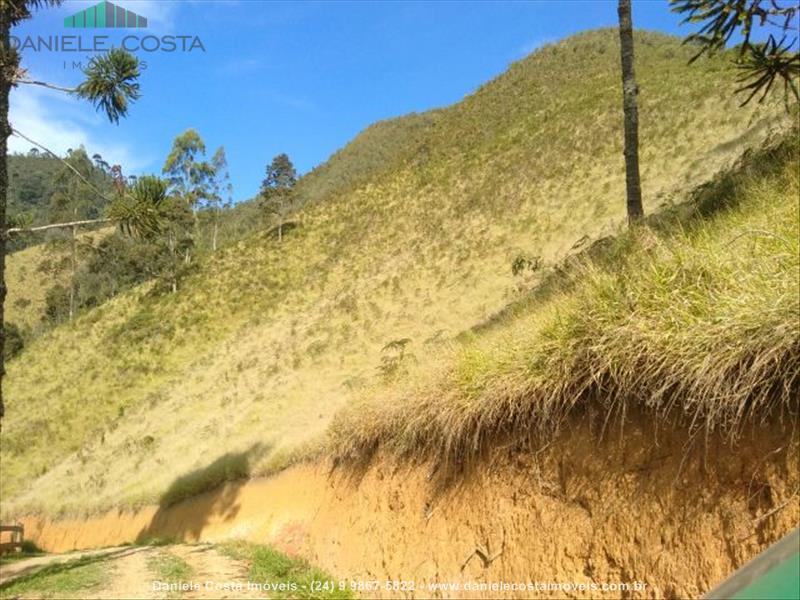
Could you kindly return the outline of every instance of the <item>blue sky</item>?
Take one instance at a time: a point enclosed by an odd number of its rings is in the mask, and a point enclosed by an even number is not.
[[[311,169],[374,121],[454,103],[541,45],[586,29],[617,25],[616,0],[501,2],[319,2],[203,1],[185,2],[120,0],[114,3],[149,18],[147,30],[64,29],[63,18],[97,2],[65,2],[61,8],[41,10],[33,19],[14,31],[17,38],[80,34],[89,41],[92,35],[108,35],[108,43],[119,43],[125,35],[198,35],[206,52],[137,52],[147,66],[141,79],[143,96],[132,108],[130,116],[117,126],[110,124],[89,105],[55,92],[29,86],[13,91],[11,119],[15,128],[60,152],[83,144],[91,153],[100,152],[111,163],[121,163],[128,173],[159,172],[174,137],[189,126],[198,130],[209,148],[209,156],[220,144],[225,146],[237,201],[256,194],[266,164],[276,153],[287,152],[301,172]],[[23,63],[32,77],[72,86],[80,81],[80,71],[72,68],[72,61],[87,61],[90,53],[23,50]],[[665,1],[634,1],[635,27],[687,34]],[[12,138],[11,150],[27,151],[30,143]]]

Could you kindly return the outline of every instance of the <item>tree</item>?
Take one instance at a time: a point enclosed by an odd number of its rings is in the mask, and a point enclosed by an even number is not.
[[[165,280],[171,292],[176,294],[181,280],[190,269],[190,262],[186,260],[194,246],[194,239],[191,233],[194,221],[193,213],[181,197],[172,195],[164,204],[161,211],[162,235],[159,239],[154,241],[157,247],[164,252],[159,252],[164,258],[158,262],[156,274]]]
[[[172,148],[161,171],[168,179],[172,188],[172,192],[181,196],[192,210],[196,210],[202,202],[210,197],[211,175],[211,167],[209,163],[201,159],[206,155],[206,145],[195,129],[188,129],[175,138]]]
[[[84,149],[81,148],[70,153],[64,161],[71,167],[62,166],[62,170],[56,175],[54,191],[50,201],[50,215],[59,221],[78,221],[78,214],[94,218],[99,218],[105,199],[100,194],[95,192],[102,183],[98,181],[91,181],[96,171]],[[78,224],[70,227],[69,253],[70,259],[69,265],[70,271],[68,295],[68,315],[70,322],[74,318],[76,310],[76,272],[78,265]],[[73,170],[81,173],[80,179],[74,176]]]
[[[266,168],[266,176],[262,183],[260,194],[261,203],[266,213],[276,219],[277,227],[278,241],[282,242],[282,231],[287,217],[295,207],[295,196],[294,189],[297,179],[297,173],[290,159],[287,154],[283,153],[274,157],[272,161]]]
[[[65,92],[90,101],[96,109],[104,111],[111,122],[117,122],[126,115],[130,103],[139,97],[139,60],[124,50],[116,47],[104,55],[93,57],[84,71],[85,79],[77,88],[67,88],[28,78],[25,70],[21,68],[19,52],[12,47],[10,35],[12,27],[31,17],[34,9],[59,5],[61,0],[3,0],[0,4],[0,420],[4,413],[2,386],[5,370],[4,346],[5,342],[4,309],[6,294],[5,267],[6,242],[8,234],[6,220],[6,210],[8,179],[7,167],[8,137],[13,133],[20,134],[9,123],[9,98],[12,87],[21,84],[42,86]],[[23,135],[24,140],[32,141]]]
[[[108,173],[111,171],[111,167],[103,158],[99,153],[95,153],[92,157],[92,159],[97,167],[97,168],[101,169],[104,173]]]
[[[216,253],[218,237],[220,209],[231,207],[233,189],[230,179],[226,155],[224,147],[220,146],[211,159],[212,177],[212,191],[211,198],[208,203],[208,207],[212,212],[213,227],[212,236],[212,251]]]
[[[192,213],[194,224],[194,238],[199,239],[199,223],[198,210],[212,200],[212,190],[214,174],[212,165],[207,161],[203,160],[206,153],[206,145],[196,130],[190,128],[176,137],[171,150],[161,172],[166,175],[170,183],[172,194],[181,197]],[[190,249],[194,244],[184,246],[184,259],[188,265],[191,259]]]
[[[789,38],[786,32],[797,31],[797,18],[800,8],[795,0],[670,0],[673,11],[688,14],[682,23],[702,23],[699,31],[688,36],[684,42],[698,45],[698,50],[689,63],[694,61],[704,54],[710,54],[724,49],[735,33],[739,32],[743,39],[736,54],[736,63],[742,73],[738,80],[742,85],[735,93],[750,92],[741,106],[748,104],[758,93],[762,92],[759,103],[765,99],[776,80],[781,80],[784,85],[784,101],[788,103],[789,90],[800,101],[796,80],[800,74],[800,54],[797,50],[797,37]],[[770,33],[764,43],[753,43],[752,38],[756,28]]]
[[[629,227],[642,221],[644,216],[642,204],[638,149],[638,110],[637,103],[638,87],[636,83],[634,69],[634,48],[631,9],[631,0],[619,0],[618,7],[622,76],[624,127],[624,152],[626,171],[626,200],[627,212]]]
[[[164,289],[176,291],[181,280],[190,267],[184,263],[185,246],[191,247],[192,213],[181,197],[175,196],[168,198],[158,205],[158,229],[146,231],[139,235],[129,235],[121,231],[94,239],[89,236],[79,238],[75,247],[80,261],[71,258],[70,253],[59,249],[63,242],[50,242],[44,246],[48,252],[51,247],[56,251],[40,263],[39,271],[49,274],[56,281],[73,282],[71,290],[69,284],[57,283],[47,291],[44,321],[52,325],[68,320],[80,310],[96,307],[125,290],[149,280],[156,279],[164,283],[153,287],[154,292]],[[146,185],[147,178],[138,178],[135,186]],[[69,280],[61,275],[65,272],[71,275]],[[162,181],[161,186],[166,191],[166,183]]]

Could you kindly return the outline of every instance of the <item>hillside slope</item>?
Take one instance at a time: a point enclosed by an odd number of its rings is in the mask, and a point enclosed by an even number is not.
[[[48,263],[56,263],[70,259],[68,247],[56,248],[47,248],[45,244],[40,243],[12,253],[6,257],[6,273],[8,292],[6,303],[6,320],[28,330],[35,329],[43,318],[45,310],[47,291],[55,285],[69,285],[69,269],[60,269],[54,276],[52,268],[48,268]],[[106,227],[98,230],[85,232],[79,235],[80,244],[95,243],[113,232],[113,228]]]
[[[796,130],[790,137],[748,157],[692,196],[691,201],[651,219],[648,227],[624,233],[562,263],[562,271],[489,324],[443,347],[431,348],[410,375],[364,391],[363,399],[338,414],[331,439],[333,456],[290,467],[275,476],[231,483],[176,503],[174,494],[213,471],[213,466],[180,479],[155,505],[73,518],[23,517],[25,529],[42,548],[58,551],[154,540],[215,541],[244,538],[300,555],[354,582],[404,580],[407,597],[530,597],[532,582],[564,582],[570,588],[537,593],[545,597],[595,597],[601,591],[627,598],[698,598],[797,525],[800,445],[795,423],[800,405],[800,231],[800,172]],[[246,468],[252,453],[229,454],[224,463]],[[397,597],[396,587],[379,584],[369,597]],[[502,587],[509,580],[525,587]]]
[[[616,231],[624,217],[620,101],[615,30],[587,32],[538,51],[454,106],[380,130],[404,137],[388,155],[390,167],[362,162],[372,156],[366,131],[360,151],[336,155],[315,176],[331,173],[330,192],[304,210],[282,244],[260,233],[222,252],[188,280],[177,295],[155,296],[142,287],[37,340],[8,366],[8,414],[2,432],[3,510],[39,510],[50,514],[179,499],[226,479],[266,472],[315,447],[333,414],[363,387],[375,381],[387,343],[403,340],[408,355],[419,355],[464,330],[484,322],[517,295],[510,263],[520,254],[540,256],[546,265],[557,263],[583,235],[594,238]],[[735,75],[724,56],[687,66],[691,53],[675,38],[643,32],[637,35],[644,195],[648,212],[678,200],[767,136],[785,118],[780,103],[742,110],[731,95]],[[346,186],[336,184],[337,173],[357,173]],[[386,136],[376,134],[374,143],[383,146]]]
[[[666,430],[688,431],[735,442],[742,431],[770,428],[795,445],[799,440],[794,425],[800,408],[800,169],[796,130],[786,139],[750,156],[693,197],[693,202],[651,219],[652,227],[624,233],[565,263],[559,274],[487,327],[423,358],[413,374],[389,385],[377,386],[338,414],[331,435],[333,454],[341,461],[369,459],[376,449],[417,460],[434,459],[440,477],[460,474],[500,443],[534,450],[546,445],[582,414],[597,415],[597,438],[619,425],[626,435],[626,415],[634,414]]]

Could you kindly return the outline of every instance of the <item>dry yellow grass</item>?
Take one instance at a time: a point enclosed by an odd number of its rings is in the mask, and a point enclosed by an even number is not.
[[[35,341],[9,368],[7,384],[8,410],[2,433],[3,511],[78,512],[157,501],[181,475],[215,464],[202,482],[266,472],[318,447],[335,412],[376,379],[384,345],[408,338],[407,355],[423,358],[440,343],[488,319],[518,295],[510,263],[520,253],[541,256],[547,266],[557,263],[583,235],[593,238],[618,231],[624,216],[619,80],[615,31],[590,32],[540,50],[456,105],[434,112],[422,133],[415,128],[413,150],[394,153],[391,168],[366,170],[373,175],[308,206],[282,244],[260,233],[222,252],[191,277],[177,295],[153,296],[145,287],[124,295]],[[686,66],[690,53],[677,39],[655,34],[640,34],[637,70],[641,81],[642,167],[647,211],[680,199],[786,121],[780,101],[755,109],[737,110],[731,69],[722,57]],[[229,465],[224,457],[247,452],[246,464]]]
[[[6,321],[28,330],[36,329],[40,324],[44,313],[47,290],[57,284],[67,285],[68,281],[68,271],[63,271],[56,280],[49,274],[39,269],[44,260],[56,260],[64,254],[47,252],[44,245],[38,244],[6,256],[6,277],[8,289],[6,304]],[[112,232],[112,227],[80,234],[82,241],[89,240],[96,241]]]
[[[795,138],[705,190],[707,213],[675,220],[664,214],[657,230],[647,228],[622,235],[592,260],[582,256],[548,293],[524,304],[489,329],[424,357],[423,364],[411,378],[369,391],[336,416],[329,451],[341,461],[365,461],[380,447],[409,459],[438,461],[440,476],[456,475],[497,443],[539,447],[551,442],[565,418],[588,411],[597,415],[598,433],[624,423],[624,413],[645,414],[698,433],[718,430],[734,438],[744,425],[783,422],[789,429],[800,411],[800,180],[800,156]]]

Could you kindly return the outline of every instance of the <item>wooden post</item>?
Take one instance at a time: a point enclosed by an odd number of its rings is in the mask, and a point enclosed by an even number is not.
[[[16,550],[21,552],[22,548],[22,544],[24,537],[24,527],[21,523],[16,525],[0,525],[0,533],[5,532],[11,532],[11,540],[8,542],[0,543],[0,554],[7,551],[12,551]]]

